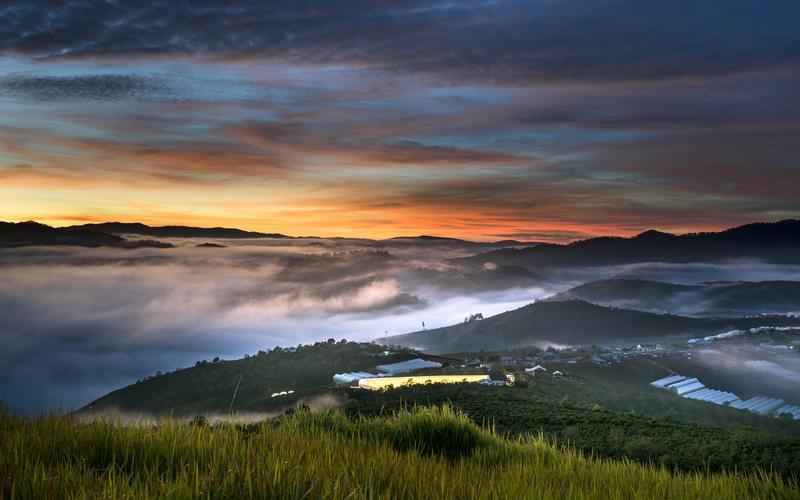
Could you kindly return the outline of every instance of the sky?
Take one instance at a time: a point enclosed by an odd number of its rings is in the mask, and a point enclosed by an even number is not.
[[[482,240],[507,239],[567,241],[599,234],[629,235],[651,228],[677,232],[718,229],[742,223],[800,217],[800,29],[800,3],[795,1],[515,0],[446,1],[210,0],[9,0],[0,7],[0,220],[67,225],[111,220],[232,227],[290,234],[379,238],[411,234],[433,234]]]

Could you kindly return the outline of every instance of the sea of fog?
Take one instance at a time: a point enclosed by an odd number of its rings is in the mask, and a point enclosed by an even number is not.
[[[228,360],[277,346],[291,346],[329,338],[368,341],[377,337],[451,325],[476,312],[488,316],[511,310],[588,280],[621,275],[687,282],[739,279],[800,279],[800,267],[782,268],[759,263],[734,263],[723,265],[646,265],[570,271],[522,287],[519,281],[492,279],[492,265],[478,273],[466,273],[449,259],[469,254],[466,249],[425,245],[378,249],[358,240],[250,241],[224,241],[226,248],[196,248],[197,241],[181,240],[175,249],[140,249],[26,248],[0,251],[0,334],[4,343],[0,353],[0,400],[19,413],[37,413],[70,410],[159,370],[168,371],[218,356]]]

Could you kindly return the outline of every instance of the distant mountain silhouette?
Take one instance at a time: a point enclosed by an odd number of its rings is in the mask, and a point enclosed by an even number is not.
[[[535,245],[536,243],[517,241],[519,240],[503,240],[483,242],[467,240],[457,238],[426,235],[418,236],[399,236],[381,240],[377,243],[387,243],[393,245],[406,243],[415,245],[424,244],[428,244],[432,246],[455,246],[498,247],[525,246]]]
[[[636,341],[647,339],[662,339],[667,336],[692,336],[762,326],[800,325],[800,319],[773,316],[760,318],[696,318],[605,307],[578,300],[563,301],[542,301],[484,319],[441,328],[382,338],[377,341],[390,345],[399,345],[434,353],[474,352],[480,350],[502,350],[533,345],[540,343],[571,344],[588,344],[618,341]]]
[[[266,233],[246,231],[240,229],[216,227],[212,228],[206,228],[186,226],[150,226],[139,223],[108,222],[73,226],[64,228],[70,230],[87,230],[98,231],[111,234],[133,234],[166,238],[170,237],[177,238],[213,238],[228,239],[251,238],[291,238],[287,235],[276,233]]]
[[[17,223],[0,222],[0,247],[47,246],[63,245],[70,246],[93,247],[142,248],[140,247],[171,248],[172,244],[149,240],[143,240],[130,241],[118,236],[88,229],[75,229],[55,228],[39,223],[29,221]]]
[[[464,259],[463,261],[481,265],[487,263],[524,266],[534,271],[543,266],[559,267],[576,266],[597,266],[649,262],[709,262],[740,258],[752,258],[781,263],[800,263],[800,220],[785,220],[773,223],[755,223],[717,232],[677,235],[651,230],[630,238],[614,237],[601,237],[584,240],[565,245],[545,244],[519,249],[500,249]]]
[[[690,314],[720,314],[739,315],[753,313],[779,313],[800,312],[800,281],[728,282],[718,282],[699,285],[684,285],[634,279],[609,279],[586,283],[556,295],[552,300],[563,300],[578,299],[601,305],[615,306],[641,310]]]

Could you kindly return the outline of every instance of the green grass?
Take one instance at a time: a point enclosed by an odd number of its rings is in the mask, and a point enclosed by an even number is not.
[[[527,388],[484,387],[476,384],[407,387],[384,392],[352,391],[346,410],[352,416],[379,416],[393,413],[404,407],[450,405],[467,414],[474,422],[490,423],[500,435],[513,437],[539,433],[556,443],[567,443],[584,453],[611,459],[630,459],[642,463],[657,463],[675,470],[696,471],[771,470],[787,477],[800,478],[800,437],[793,433],[770,432],[744,425],[700,425],[671,418],[655,417],[628,411],[609,410],[595,403],[558,396],[557,388],[565,395],[572,381],[565,378],[554,383],[552,377],[541,377]],[[775,424],[790,427],[794,423],[771,419]]]
[[[423,498],[488,499],[558,498],[563,499],[783,499],[798,498],[798,483],[762,471],[742,475],[694,473],[673,474],[663,468],[632,463],[588,458],[579,453],[554,446],[540,436],[508,440],[478,426],[448,407],[412,410],[389,417],[349,419],[339,413],[310,414],[302,412],[273,423],[247,426],[199,426],[166,421],[159,425],[122,425],[109,421],[81,424],[64,416],[30,420],[0,415],[0,499],[156,498],[407,499]]]

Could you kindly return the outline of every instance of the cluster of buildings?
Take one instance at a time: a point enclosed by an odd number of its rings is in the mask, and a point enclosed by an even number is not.
[[[486,385],[511,385],[514,381],[513,376],[497,371],[492,371],[488,373],[472,374],[454,373],[414,375],[404,375],[421,370],[443,368],[443,363],[417,357],[402,362],[380,365],[376,366],[376,373],[362,371],[354,372],[338,373],[333,375],[334,385],[354,387],[370,390],[380,390],[411,385],[445,384],[462,383],[480,383]]]
[[[499,357],[499,364],[507,368],[519,367],[524,368],[543,363],[574,364],[589,362],[599,366],[608,366],[620,363],[630,359],[641,358],[649,358],[654,359],[676,354],[676,351],[659,344],[639,344],[634,346],[571,346],[558,349],[553,348],[533,354],[525,355],[503,355]],[[477,357],[465,362],[465,366],[484,366]],[[689,349],[683,349],[678,354],[684,354]]]
[[[650,385],[660,389],[668,390],[686,399],[696,400],[753,412],[757,414],[778,416],[789,415],[795,420],[800,420],[800,406],[788,404],[783,399],[758,396],[745,400],[740,399],[737,395],[729,392],[708,388],[696,378],[686,377],[679,375],[673,375],[653,381]]]
[[[273,398],[287,396],[294,394],[296,392],[293,390],[283,390],[285,391],[276,392],[271,394],[271,398]]]
[[[737,329],[715,335],[697,338],[688,339],[688,344],[709,344],[717,340],[723,340],[743,336],[767,332],[800,333],[800,327],[794,326],[786,326],[782,327],[774,326],[763,326],[742,330]]]

